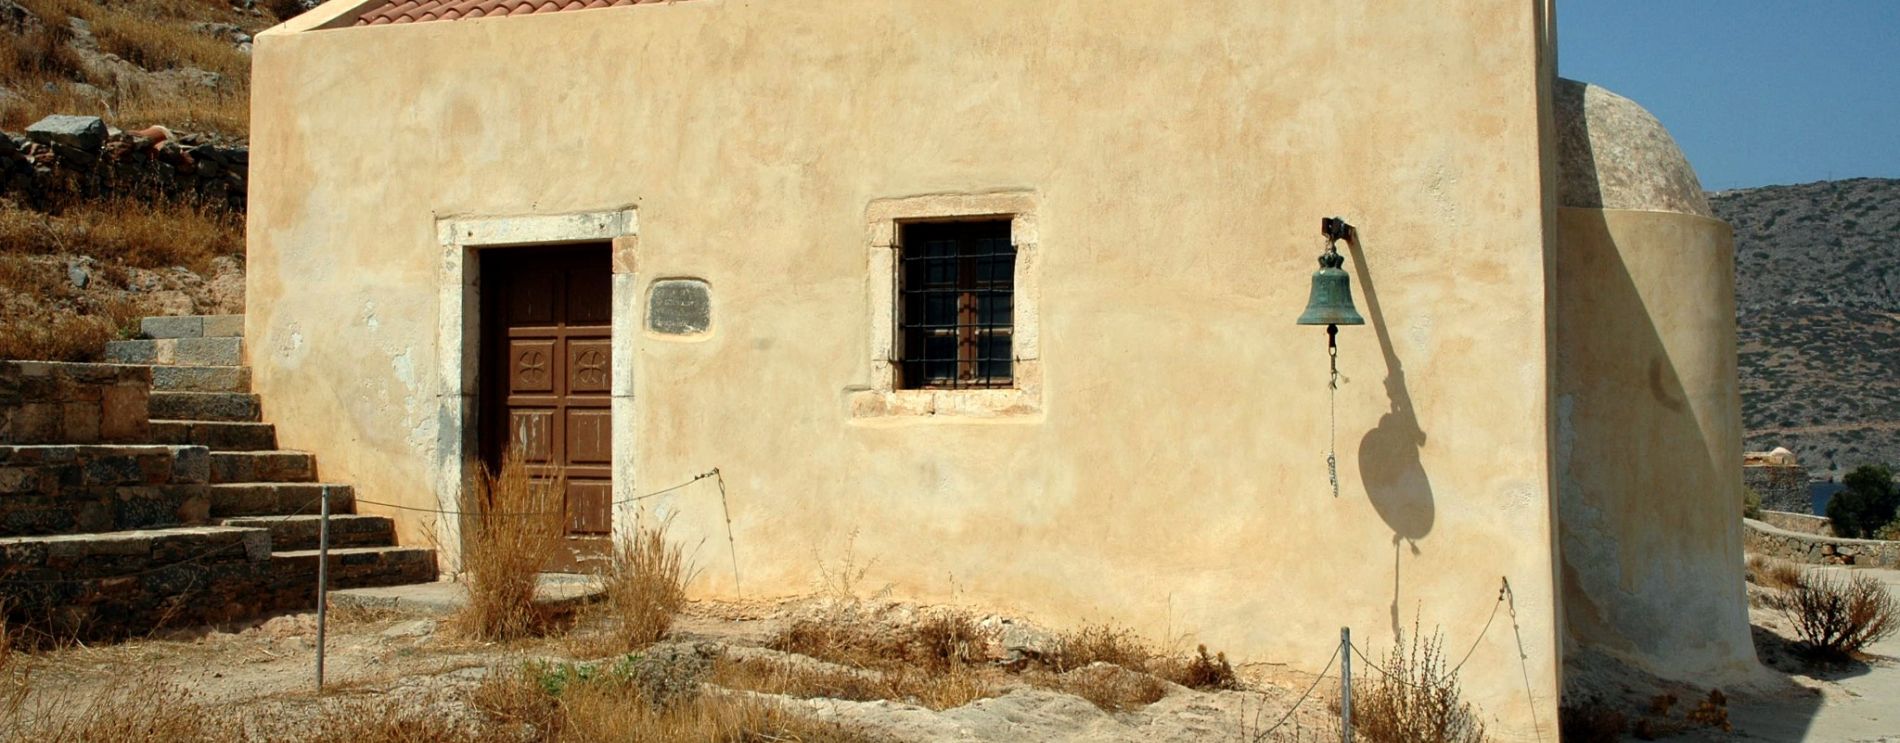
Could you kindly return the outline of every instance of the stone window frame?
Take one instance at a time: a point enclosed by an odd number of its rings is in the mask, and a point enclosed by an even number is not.
[[[870,385],[849,395],[850,418],[857,419],[944,417],[983,419],[1039,416],[1043,408],[1039,310],[1040,281],[1039,195],[1028,190],[985,193],[951,193],[871,200],[866,210],[869,313]],[[944,221],[979,218],[1010,219],[1011,240],[1015,245],[1012,386],[1005,388],[947,389],[902,389],[897,386],[897,370],[893,360],[898,329],[897,296],[900,281],[899,238],[902,223],[924,221]]]
[[[438,279],[437,380],[440,391],[437,419],[441,427],[435,440],[433,485],[438,509],[452,512],[459,509],[462,490],[478,470],[479,432],[481,302],[478,251],[499,248],[558,248],[578,243],[611,242],[612,285],[610,413],[613,439],[612,486],[614,502],[628,501],[634,490],[632,447],[618,443],[634,441],[633,360],[640,337],[640,294],[635,273],[639,223],[634,207],[613,210],[546,215],[437,217]],[[434,525],[440,558],[449,565],[449,573],[459,573],[461,556],[460,519],[443,517]],[[616,540],[635,529],[632,515],[618,510],[613,514]]]

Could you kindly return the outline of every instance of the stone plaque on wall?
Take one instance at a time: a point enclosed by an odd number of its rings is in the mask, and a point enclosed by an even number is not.
[[[667,279],[654,282],[649,292],[646,320],[647,329],[652,332],[665,335],[687,336],[704,334],[710,330],[710,287],[706,282],[695,279]]]

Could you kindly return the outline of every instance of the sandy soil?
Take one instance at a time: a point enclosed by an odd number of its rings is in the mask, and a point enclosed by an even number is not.
[[[359,610],[339,613],[327,629],[326,694],[314,694],[315,618],[311,613],[283,616],[232,631],[199,630],[99,647],[76,647],[39,655],[30,660],[36,700],[66,700],[122,692],[126,684],[169,682],[193,690],[195,702],[239,706],[281,716],[318,715],[354,700],[375,699],[381,704],[429,703],[473,689],[491,674],[512,671],[531,661],[593,659],[559,639],[501,645],[461,641],[442,629],[438,620]],[[1162,700],[1132,712],[1108,713],[1077,696],[1024,685],[1009,687],[1003,694],[943,712],[893,701],[862,702],[773,696],[778,702],[820,718],[850,723],[872,734],[907,741],[961,740],[1144,741],[1242,740],[1279,720],[1314,678],[1273,665],[1259,664],[1238,669],[1250,688],[1243,691],[1198,691],[1172,685]],[[731,654],[776,653],[759,647],[805,605],[697,604],[678,620],[670,643],[711,644]],[[1328,727],[1323,694],[1314,694],[1278,733]]]
[[[1757,628],[1757,649],[1766,667],[1762,682],[1731,692],[1730,717],[1736,731],[1727,737],[1699,731],[1683,740],[1806,741],[1836,743],[1900,743],[1900,633],[1873,644],[1865,660],[1836,667],[1813,667],[1800,661],[1788,646],[1795,634],[1777,609],[1757,603],[1751,610],[1751,621]],[[1894,595],[1900,596],[1900,570],[1856,569],[1851,572],[1880,579]],[[1814,570],[1845,572],[1844,568],[1810,568]]]
[[[510,672],[531,661],[593,659],[563,638],[510,644],[482,644],[455,639],[433,619],[355,609],[335,614],[329,630],[326,695],[314,694],[315,618],[309,614],[282,616],[231,631],[199,630],[99,647],[75,647],[32,657],[34,694],[42,700],[74,699],[161,681],[192,689],[198,701],[295,716],[321,714],[354,700],[397,705],[432,704],[471,690],[492,674]],[[894,701],[770,698],[820,718],[846,722],[872,733],[906,741],[1163,741],[1246,740],[1281,717],[1313,683],[1312,676],[1269,663],[1240,666],[1244,691],[1198,691],[1171,685],[1162,700],[1130,712],[1108,713],[1079,697],[1025,684],[1009,686],[1003,694],[942,712]],[[1766,664],[1756,682],[1726,689],[1732,733],[1699,728],[1675,731],[1672,740],[1900,743],[1900,636],[1881,641],[1864,661],[1836,667],[1813,667],[1791,650],[1792,630],[1761,588],[1752,587],[1758,651]],[[777,653],[762,646],[789,621],[815,609],[810,601],[772,604],[695,603],[676,623],[670,642],[713,648],[734,657]],[[1330,738],[1329,685],[1324,683],[1279,732],[1303,731],[1284,740],[1324,740]],[[1637,704],[1658,688],[1690,701],[1707,692],[1684,684],[1661,684],[1647,689],[1640,681],[1627,688],[1626,703]],[[1880,579],[1900,595],[1900,571],[1861,570]],[[792,661],[824,663],[794,655]]]

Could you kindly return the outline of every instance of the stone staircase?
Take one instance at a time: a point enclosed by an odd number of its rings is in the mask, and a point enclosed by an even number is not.
[[[312,453],[277,449],[274,425],[262,421],[262,400],[251,391],[249,367],[243,366],[243,315],[148,317],[141,321],[141,339],[109,342],[105,354],[110,363],[150,365],[153,373],[149,409],[154,443],[205,447],[209,450],[211,516],[226,526],[265,528],[271,532],[273,563],[290,563],[285,569],[315,571],[320,519],[316,505],[327,488],[331,498],[331,571],[336,589],[419,582],[436,579],[434,551],[430,549],[395,546],[394,522],[385,517],[353,514],[353,490],[348,484],[320,483]]]
[[[168,616],[174,621],[224,621],[264,612],[314,607],[321,499],[327,490],[331,503],[330,586],[337,589],[431,582],[438,576],[434,550],[396,545],[394,523],[386,517],[354,514],[354,490],[347,484],[323,482],[311,453],[280,449],[243,361],[242,316],[148,317],[141,324],[143,339],[110,342],[106,364],[0,363],[0,444],[0,598],[19,606],[81,608],[102,635],[135,632]]]

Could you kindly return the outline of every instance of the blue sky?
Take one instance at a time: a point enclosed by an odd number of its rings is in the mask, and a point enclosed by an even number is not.
[[[1900,178],[1900,0],[1558,0],[1559,69],[1562,76],[1595,83],[1635,100],[1657,116],[1672,133],[1700,175],[1703,186],[1710,190],[1866,176]]]

